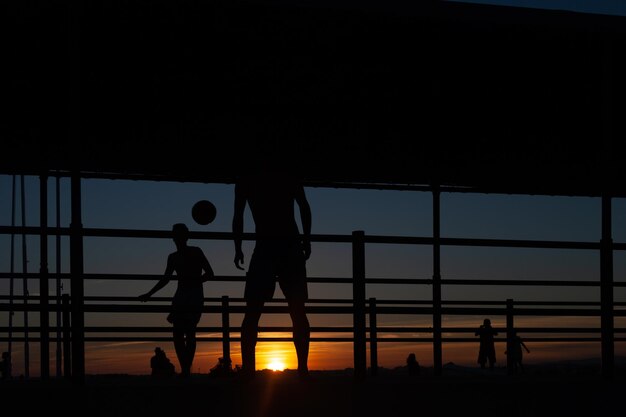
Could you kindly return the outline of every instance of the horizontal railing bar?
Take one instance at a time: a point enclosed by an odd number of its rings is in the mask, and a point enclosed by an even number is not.
[[[88,326],[83,330],[88,333],[172,333],[172,327],[154,326]],[[527,333],[601,333],[601,328],[556,328],[534,327],[516,327],[517,334]],[[432,333],[433,329],[430,327],[394,327],[382,326],[376,328],[377,332],[382,333]],[[331,327],[311,327],[310,332],[341,333],[353,333],[353,327],[343,327],[333,326]],[[292,332],[293,328],[289,326],[272,326],[268,327],[259,327],[259,332]],[[475,333],[477,328],[452,327],[442,329],[442,333]],[[210,327],[202,326],[197,328],[197,333],[219,333],[223,331],[222,327]],[[16,333],[23,333],[25,329],[22,325],[18,327],[14,326],[11,330]],[[37,326],[29,326],[28,331],[37,333],[41,333],[41,328]],[[230,333],[241,333],[241,327],[229,327]],[[626,328],[616,328],[613,333],[626,333]],[[496,332],[506,333],[506,328],[493,327]],[[10,329],[7,327],[0,327],[0,333],[7,333]],[[53,329],[49,329],[51,334],[57,331]],[[367,326],[366,331],[372,330]]]
[[[584,328],[580,327],[576,328],[552,327],[515,327],[515,329],[518,334],[527,333],[601,333],[601,328]],[[472,328],[443,328],[441,332],[448,333],[474,333],[478,329]],[[505,327],[494,327],[495,331],[505,334],[507,330]],[[626,333],[626,328],[615,328],[613,333]]]
[[[172,342],[172,337],[84,337],[85,342]],[[545,343],[582,342],[601,342],[601,338],[574,338],[556,337],[554,338],[524,338],[525,343],[543,342]],[[433,343],[433,338],[397,338],[384,337],[377,338],[377,342],[386,343],[403,343],[407,342],[416,343]],[[354,341],[354,338],[312,337],[310,342],[341,342],[346,343]],[[443,343],[480,343],[476,338],[443,338]],[[291,342],[294,340],[289,337],[259,337],[257,342]],[[197,342],[222,342],[222,337],[197,337]],[[29,342],[38,343],[41,339],[38,337],[29,337]],[[24,342],[26,338],[20,337],[13,337],[13,342]],[[495,338],[494,343],[506,343],[506,339],[500,338]],[[241,342],[239,337],[231,337],[230,342]],[[626,338],[614,338],[615,342],[626,342]],[[55,342],[61,340],[54,337],[50,337],[50,342]],[[8,338],[4,337],[0,337],[0,342],[8,342]],[[365,340],[371,342],[370,337]]]
[[[459,238],[440,238],[440,244],[446,246],[469,246],[492,247],[527,248],[550,249],[587,249],[600,250],[600,242],[558,241],[507,239]],[[173,233],[169,230],[121,229],[103,228],[82,228],[82,235],[86,237],[114,237],[137,238],[171,238]],[[365,243],[432,245],[434,241],[432,237],[391,236],[380,235],[365,235]],[[190,239],[233,240],[233,233],[227,232],[190,231]],[[37,235],[41,234],[41,228],[37,226],[0,226],[0,234],[22,234]],[[341,243],[352,243],[352,235],[315,234],[310,236],[312,242]],[[45,231],[47,235],[62,235],[69,236],[70,232],[69,228],[46,227]],[[241,236],[243,240],[255,240],[255,233],[245,233]],[[613,243],[614,250],[626,250],[626,243]]]
[[[527,279],[504,280],[500,279],[441,279],[442,285],[477,286],[485,285],[494,286],[525,286],[600,287],[600,281],[541,280]],[[84,279],[89,280],[160,280],[164,275],[150,274],[83,274]],[[412,285],[419,284],[428,285],[432,284],[432,279],[394,278],[366,278],[366,284],[407,284]],[[308,277],[307,282],[312,283],[340,283],[351,284],[354,279],[346,277]],[[0,272],[0,279],[18,278],[39,279],[39,273],[14,273]],[[236,282],[245,282],[245,276],[238,276],[218,275],[211,281]],[[65,273],[61,274],[48,273],[49,279],[70,279],[70,274]],[[626,282],[613,282],[613,287],[626,287]],[[177,277],[172,275],[171,280],[176,281]]]
[[[554,249],[591,249],[600,250],[600,242],[585,242],[563,241],[520,240],[516,239],[487,239],[465,238],[441,238],[441,245],[454,246],[468,246],[491,247],[527,248]]]
[[[166,305],[154,305],[150,303],[140,305],[120,304],[88,304],[84,305],[84,311],[88,313],[169,313],[172,307]],[[342,307],[338,306],[332,307],[313,307],[307,307],[307,312],[323,314],[336,314],[340,313],[351,314],[351,307]],[[39,304],[15,304],[11,307],[9,304],[3,303],[0,306],[0,311],[9,311],[10,307],[14,312],[23,311],[41,311]],[[284,306],[265,306],[263,311],[267,313],[288,313],[288,307]],[[205,313],[220,313],[223,311],[221,306],[204,306],[202,311]],[[232,314],[244,313],[246,307],[242,305],[240,306],[230,306],[228,311]],[[61,307],[51,303],[47,311],[56,311],[61,309]]]
[[[567,287],[571,286],[582,287],[600,287],[600,281],[578,281],[556,280],[531,280],[513,279],[509,280],[495,279],[441,279],[442,285],[477,286],[487,285],[492,286],[496,285],[501,286],[557,286]],[[626,282],[622,283],[615,282],[613,287],[626,286]]]
[[[515,302],[515,306],[581,306],[598,307],[602,304],[598,301],[527,301],[521,300]],[[456,300],[443,300],[442,305],[467,305],[490,306],[506,306],[506,301]],[[377,306],[390,305],[432,305],[432,301],[428,300],[394,300],[376,299]],[[88,295],[83,298],[86,301],[137,302],[137,297],[129,296],[98,296]],[[323,299],[317,299],[313,298],[307,300],[306,304],[351,304],[355,301],[349,298]],[[204,297],[204,303],[217,303],[221,304],[223,298],[219,297]],[[150,298],[150,302],[171,302],[173,297],[153,297]],[[287,303],[287,300],[283,298],[276,298],[266,302],[266,304],[276,303],[283,304]],[[245,299],[238,297],[229,297],[229,303],[245,303]],[[25,300],[34,302],[39,300],[39,295],[28,295]],[[612,304],[617,307],[626,307],[626,302],[621,301],[617,301]],[[0,295],[0,300],[10,300],[11,297],[7,295]],[[23,301],[25,297],[19,296],[14,296],[13,299]],[[50,303],[54,304],[55,298],[51,295]],[[365,300],[365,304],[369,304],[369,300]]]
[[[170,311],[170,307],[165,305],[152,305],[148,304],[134,305],[127,304],[121,305],[89,304],[84,306],[84,312],[89,313],[162,313]],[[520,316],[600,316],[600,309],[569,309],[565,308],[559,309],[535,308],[515,308],[515,315]],[[503,308],[470,308],[444,307],[441,313],[445,315],[482,315],[501,316],[506,315],[507,310]],[[400,307],[382,306],[376,309],[379,314],[403,314],[428,315],[432,314],[433,309],[428,307]],[[306,312],[310,314],[353,314],[353,307],[333,306],[306,306]],[[3,302],[0,306],[0,311],[36,311],[40,311],[39,304],[15,304],[11,306]],[[265,306],[263,312],[271,314],[285,314],[290,312],[287,306]],[[219,313],[223,311],[221,306],[204,306],[203,313]],[[246,306],[231,306],[228,311],[235,314],[242,314],[246,312]],[[626,310],[614,310],[614,316],[626,316]],[[57,311],[62,307],[52,303],[47,311]]]
[[[521,300],[514,303],[515,306],[531,306],[535,305],[542,306],[600,306],[601,302],[591,301],[525,301]],[[490,306],[506,306],[507,302],[490,300],[485,301],[477,300],[443,300],[442,305],[467,305]],[[432,305],[432,300],[396,300],[376,299],[377,306],[388,305]],[[139,299],[135,296],[85,296],[84,301],[135,302]],[[306,304],[353,304],[353,299],[308,299]],[[150,298],[150,302],[171,302],[173,297],[158,297],[154,296]],[[208,303],[212,302],[221,304],[223,298],[219,297],[205,297],[203,302]],[[245,303],[245,299],[237,297],[229,297],[229,303]],[[265,303],[278,303],[283,304],[287,303],[287,299],[273,299]],[[37,295],[30,295],[25,298],[29,301],[39,301],[40,297]],[[613,302],[614,306],[626,306],[626,302]],[[9,300],[11,296],[5,295],[0,295],[0,300]],[[23,296],[13,296],[14,300],[24,300]],[[369,305],[369,300],[364,301]]]
[[[172,239],[172,230],[123,229],[103,228],[82,228],[82,236],[87,237],[101,237],[142,238],[159,238]],[[234,234],[231,232],[189,231],[189,239],[227,240],[232,241]],[[41,234],[41,228],[37,226],[0,226],[0,234],[16,234],[37,235]],[[311,241],[316,242],[341,243],[348,243],[352,242],[352,235],[316,234],[311,236]],[[70,236],[70,228],[66,227],[49,227],[44,228],[47,235],[52,236],[60,235],[65,236]],[[242,240],[256,240],[256,233],[243,233],[241,236]]]

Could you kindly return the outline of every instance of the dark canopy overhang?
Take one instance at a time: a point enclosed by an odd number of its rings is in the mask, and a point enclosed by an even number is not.
[[[569,195],[598,195],[604,192],[626,197],[626,157],[619,146],[626,133],[626,89],[626,19],[622,17],[439,2],[378,2],[162,1],[19,1],[8,6],[4,39],[8,47],[5,54],[4,115],[0,172],[7,173],[39,173],[43,170],[80,171],[85,175],[213,182],[230,181],[261,158],[279,155],[311,183],[440,184],[494,192]]]

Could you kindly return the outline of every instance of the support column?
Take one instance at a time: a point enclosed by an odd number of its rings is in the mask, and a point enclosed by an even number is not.
[[[71,322],[70,315],[71,311],[70,298],[68,294],[63,294],[62,297],[63,330],[63,355],[64,377],[67,379],[71,379],[72,373],[71,346]]]
[[[376,298],[369,298],[369,314],[370,336],[370,360],[371,376],[378,376],[378,364],[377,335],[377,319],[376,302]]]
[[[352,233],[353,277],[353,316],[354,338],[354,371],[356,379],[365,379],[367,370],[366,347],[366,318],[365,297],[366,293],[365,284],[365,262],[364,235],[364,231],[355,231]]]
[[[605,35],[602,47],[602,77],[601,81],[602,99],[603,164],[602,181],[602,218],[600,292],[601,310],[601,340],[602,362],[602,373],[605,378],[612,378],[614,374],[614,317],[613,305],[614,301],[613,288],[613,252],[612,229],[612,194],[615,162],[613,158],[614,149],[612,145],[613,131],[613,94],[612,81],[613,77],[612,42],[611,37]]]
[[[72,346],[72,370],[73,378],[78,384],[83,383],[85,371],[84,362],[84,293],[83,270],[83,247],[82,224],[81,185],[81,179],[79,173],[73,173],[71,179],[71,213],[70,236],[70,259],[71,291],[71,312]]]
[[[28,296],[29,298],[28,281],[26,275],[28,271],[27,240],[26,234],[23,231],[22,236],[22,271],[24,275],[22,280],[23,284],[24,324],[24,377],[28,379],[30,376],[30,358],[29,325]],[[21,186],[21,213],[22,227],[26,228],[26,209],[25,186],[24,174],[20,176]]]
[[[14,309],[13,311],[14,303],[14,293],[15,253],[15,233],[12,231],[10,241],[10,279],[9,288],[10,286],[9,295],[9,315],[8,344],[9,364],[12,368],[13,359],[12,357],[13,345],[13,327]],[[14,229],[16,225],[15,219],[16,215],[16,175],[12,175],[12,192],[11,225]]]
[[[224,362],[229,364],[231,363],[230,346],[230,331],[229,308],[229,296],[222,296],[222,336],[223,358]]]
[[[613,378],[614,368],[614,317],[613,304],[614,300],[613,293],[613,253],[612,228],[612,212],[611,207],[612,201],[611,197],[607,195],[602,195],[602,223],[600,288],[601,308],[601,340],[602,362],[602,373],[605,378]]]
[[[56,303],[57,307],[56,316],[56,336],[57,340],[56,347],[56,375],[58,379],[62,376],[62,360],[61,327],[62,326],[61,297],[62,286],[60,277],[61,271],[61,236],[58,232],[61,226],[60,215],[60,179],[57,175],[56,180],[56,223],[57,233],[55,237],[56,249]]]
[[[515,373],[515,364],[513,359],[514,343],[514,338],[513,334],[514,330],[514,304],[513,299],[507,299],[506,302],[507,313],[506,314],[506,341],[507,363],[507,374],[511,375]]]
[[[442,315],[441,311],[442,307],[441,284],[440,261],[440,193],[439,186],[435,185],[432,192],[433,194],[433,281],[432,285],[433,301],[433,359],[434,375],[438,376],[442,375]]]
[[[50,373],[49,342],[49,304],[48,259],[48,235],[47,231],[48,225],[48,176],[45,174],[40,176],[40,278],[39,282],[40,296],[40,372],[41,379],[49,379]]]
[[[84,355],[84,293],[83,270],[83,249],[80,165],[81,161],[80,146],[75,146],[72,157],[71,194],[70,252],[71,327],[72,331],[72,372],[73,380],[78,384],[83,384],[85,372]],[[69,113],[68,128],[69,140],[77,145],[81,143],[81,36],[83,21],[83,2],[79,0],[70,0],[68,12],[68,37],[69,77]]]

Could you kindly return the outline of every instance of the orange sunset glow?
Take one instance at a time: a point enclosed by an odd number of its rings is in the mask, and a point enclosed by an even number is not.
[[[109,343],[99,342],[86,344],[86,370],[88,374],[121,374],[144,375],[150,373],[150,359],[155,346],[161,346],[178,371],[180,369],[172,342],[155,343],[151,342],[116,342]],[[577,343],[541,342],[528,342],[531,353],[526,356],[526,361],[530,364],[552,361],[600,358],[600,343],[581,342]],[[353,342],[312,342],[310,346],[309,365],[310,370],[340,370],[353,367]],[[415,353],[418,361],[423,366],[432,366],[432,346],[431,342],[413,343],[387,341],[378,343],[378,356],[379,366],[390,369],[405,365],[406,358],[409,353]],[[256,356],[258,370],[268,369],[274,371],[297,368],[297,361],[294,347],[291,342],[258,342]],[[476,342],[444,343],[443,348],[444,363],[452,362],[459,365],[472,367],[477,366],[478,340]],[[208,373],[222,355],[222,343],[209,342],[198,344],[193,373]],[[506,366],[505,343],[496,343],[497,366]],[[241,364],[240,345],[234,341],[231,345],[231,355],[233,366]],[[34,344],[31,353],[31,365],[34,376],[38,375],[38,350]],[[19,346],[15,351],[15,372],[21,372],[22,351]],[[626,343],[615,343],[616,356],[626,356]],[[290,333],[264,333],[261,337],[290,337]],[[319,337],[338,336],[322,333],[314,335]],[[551,322],[547,321],[540,325],[549,326]],[[561,326],[569,323],[561,321]],[[368,347],[368,367],[369,365],[369,345]],[[572,319],[572,326],[577,322]],[[394,335],[385,337],[393,339]]]

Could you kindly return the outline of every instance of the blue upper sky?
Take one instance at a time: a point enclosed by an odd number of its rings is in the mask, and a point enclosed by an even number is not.
[[[522,7],[551,9],[564,10],[591,13],[607,14],[622,15],[626,16],[626,1],[620,0],[473,0],[461,1],[464,2],[500,5]]]

